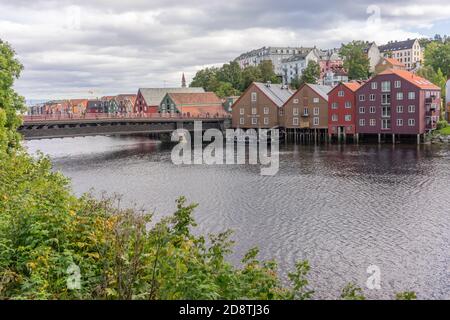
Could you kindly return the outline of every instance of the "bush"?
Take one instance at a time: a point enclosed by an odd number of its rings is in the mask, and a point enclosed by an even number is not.
[[[449,126],[448,122],[445,120],[441,120],[437,122],[437,129],[440,130],[445,128]]]

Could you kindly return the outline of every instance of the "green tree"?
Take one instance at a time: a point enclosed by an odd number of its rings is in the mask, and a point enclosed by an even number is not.
[[[217,74],[217,78],[219,81],[229,83],[233,88],[238,89],[241,83],[242,71],[239,65],[236,61],[232,61],[231,63],[225,64],[218,70]]]
[[[261,73],[261,77],[260,81],[264,82],[268,82],[269,81],[272,83],[280,83],[281,81],[280,77],[277,76],[274,70],[274,66],[271,60],[264,60],[258,65],[258,69],[259,67]]]
[[[261,69],[255,66],[247,66],[242,72],[241,86],[240,87],[241,91],[243,91],[253,82],[261,82],[263,78],[262,79]]]
[[[231,96],[235,96],[240,95],[240,91],[239,90],[234,88],[233,85],[229,82],[225,82],[222,81],[218,83],[220,84],[214,92],[220,97],[222,98]]]
[[[292,79],[290,85],[291,88],[297,90],[299,89],[302,83],[298,77],[296,77]]]
[[[5,129],[2,133],[2,139],[1,144],[8,149],[14,148],[19,142],[19,135],[16,130],[21,125],[21,118],[16,114],[19,112],[25,111],[24,99],[13,90],[13,82],[19,77],[23,67],[15,57],[15,52],[8,43],[4,42],[0,38],[0,118]]]
[[[439,42],[434,41],[427,46],[425,50],[425,65],[433,68],[437,73],[440,68],[444,76],[450,76],[450,42],[445,43]]]
[[[205,91],[215,92],[219,86],[220,84],[217,76],[218,72],[218,68],[206,68],[198,71],[190,84],[190,87],[201,87],[205,89]]]
[[[314,61],[309,61],[307,66],[304,70],[300,79],[300,83],[305,83],[316,84],[320,76],[320,67],[318,63]]]
[[[340,51],[340,56],[344,59],[343,68],[348,71],[349,79],[354,80],[367,79],[370,74],[370,63],[369,59],[367,55],[364,51],[368,44],[367,42],[359,41],[353,41],[347,44],[342,44]]]

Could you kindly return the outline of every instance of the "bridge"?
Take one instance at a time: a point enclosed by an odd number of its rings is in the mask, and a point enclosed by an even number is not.
[[[151,114],[147,115],[108,115],[92,114],[94,115],[76,116],[63,115],[58,116],[50,115],[43,116],[37,115],[23,117],[23,123],[19,128],[19,132],[23,135],[26,140],[89,136],[104,135],[162,134],[169,134],[175,130],[182,128],[192,132],[194,129],[194,121],[202,121],[202,125],[204,130],[213,128],[223,130],[230,126],[230,117],[207,117],[199,118],[176,115]]]

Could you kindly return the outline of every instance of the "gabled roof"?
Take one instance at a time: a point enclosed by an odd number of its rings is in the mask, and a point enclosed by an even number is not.
[[[381,62],[380,62],[381,64],[384,60],[385,61],[393,65],[394,66],[405,67],[405,65],[398,60],[394,58],[383,58]]]
[[[325,85],[313,84],[305,84],[311,88],[324,99],[327,101],[328,101],[328,93],[335,87]]]
[[[405,70],[393,69],[389,69],[380,73],[379,75],[394,74],[409,82],[417,87],[421,89],[426,89],[441,90],[439,87],[433,84],[428,80]]]
[[[172,100],[175,104],[180,105],[187,105],[198,106],[205,105],[209,106],[214,105],[221,105],[222,103],[221,99],[213,92],[205,92],[203,93],[169,93],[167,94]]]
[[[168,93],[201,93],[205,92],[203,88],[197,87],[188,87],[186,88],[140,88],[139,91],[142,95],[145,101],[148,106],[158,106],[163,98]]]
[[[413,46],[416,40],[417,39],[407,39],[409,40],[401,41],[397,41],[389,43],[385,45],[379,46],[379,48],[380,52],[384,52],[402,50],[411,49]]]
[[[352,91],[355,92],[360,88],[362,84],[357,82],[344,82],[346,83],[341,83],[345,86]]]
[[[280,84],[266,84],[258,82],[254,82],[255,85],[271,100],[279,107],[283,106],[284,103],[295,93],[285,86]]]

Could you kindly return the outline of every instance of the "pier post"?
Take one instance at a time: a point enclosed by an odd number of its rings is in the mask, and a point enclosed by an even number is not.
[[[381,144],[381,135],[379,132],[378,137],[378,144]]]
[[[392,134],[392,143],[395,144],[395,134]]]

